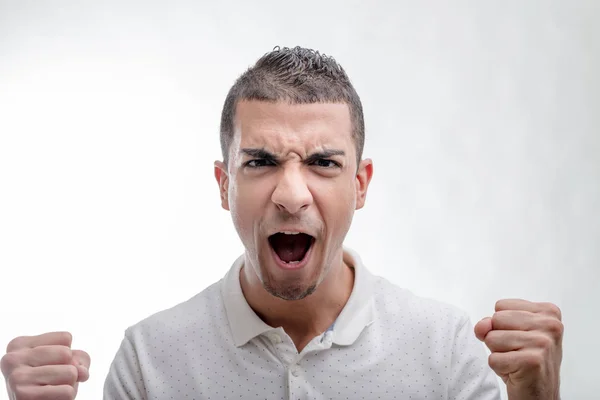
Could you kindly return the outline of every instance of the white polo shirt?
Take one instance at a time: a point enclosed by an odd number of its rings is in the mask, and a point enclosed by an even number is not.
[[[272,327],[263,322],[247,304],[238,279],[244,256],[238,258],[224,278],[190,299],[171,308],[157,313],[128,328],[120,347],[111,365],[104,387],[104,400],[139,399],[157,400],[186,399],[448,399],[500,400],[500,392],[495,375],[488,365],[483,345],[476,339],[468,316],[457,308],[440,302],[416,296],[369,272],[354,251],[345,248],[344,259],[356,270],[352,294],[336,321],[329,330],[315,337],[299,354],[290,338],[281,327]]]

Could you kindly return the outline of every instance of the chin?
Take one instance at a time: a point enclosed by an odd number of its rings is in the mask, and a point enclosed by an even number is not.
[[[275,297],[285,300],[290,301],[294,301],[301,300],[307,297],[313,293],[317,289],[317,284],[308,285],[280,285],[276,284],[274,285],[270,282],[263,282],[263,286],[268,293]]]

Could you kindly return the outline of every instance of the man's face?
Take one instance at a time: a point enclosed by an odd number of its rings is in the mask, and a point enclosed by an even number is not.
[[[357,169],[355,144],[352,135],[352,127],[348,105],[339,103],[291,105],[284,102],[241,101],[237,106],[234,139],[229,152],[230,157],[228,167],[219,161],[215,165],[215,175],[220,186],[223,207],[231,212],[234,224],[246,250],[244,268],[251,268],[268,292],[275,296],[288,300],[298,300],[312,293],[323,280],[331,268],[342,264],[342,244],[350,226],[354,211],[363,206],[372,171],[371,160],[363,160]]]

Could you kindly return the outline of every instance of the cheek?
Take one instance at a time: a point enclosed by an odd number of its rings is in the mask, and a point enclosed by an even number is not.
[[[336,212],[337,210],[336,221],[337,229],[343,232],[343,237],[347,233],[350,227],[353,217],[355,209],[355,198],[352,191],[351,194],[343,198],[341,196],[336,203]]]
[[[335,232],[346,232],[349,228],[355,208],[356,200],[355,186],[353,182],[344,181],[342,182],[335,182],[335,184],[323,185],[317,185],[313,190],[315,201],[319,206],[329,229]]]
[[[234,222],[239,233],[244,236],[252,235],[253,226],[255,222],[261,218],[265,208],[266,191],[263,185],[256,183],[236,183],[230,186],[229,195],[229,202],[230,208]]]

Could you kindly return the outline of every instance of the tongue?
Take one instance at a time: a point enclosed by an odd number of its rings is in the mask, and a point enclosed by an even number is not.
[[[303,259],[311,244],[311,236],[304,234],[288,235],[279,233],[270,237],[270,243],[274,250],[282,261],[286,262],[299,261]]]

